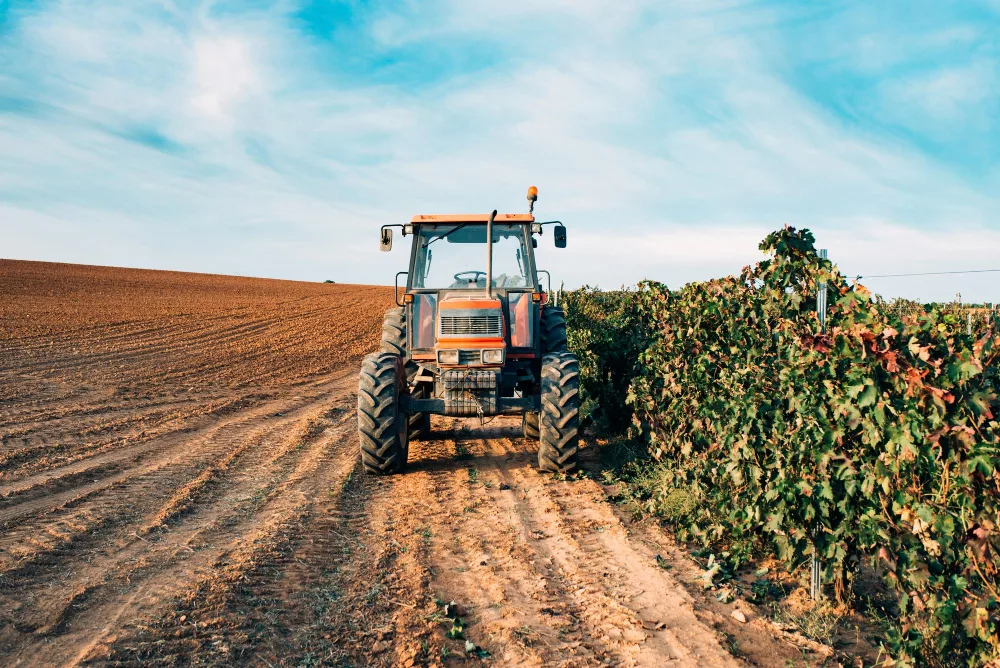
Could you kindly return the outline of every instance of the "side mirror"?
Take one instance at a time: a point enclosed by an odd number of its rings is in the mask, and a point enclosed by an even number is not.
[[[555,225],[554,232],[554,240],[556,248],[565,248],[567,243],[566,230],[565,226],[561,225]]]
[[[380,251],[387,252],[391,250],[392,246],[392,230],[388,228],[382,228],[381,232],[380,241]]]

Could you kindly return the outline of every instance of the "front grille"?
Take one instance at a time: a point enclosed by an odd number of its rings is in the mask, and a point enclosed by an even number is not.
[[[442,371],[440,377],[443,389],[448,390],[473,389],[488,389],[495,390],[499,385],[499,372],[492,370],[462,370],[452,369]]]
[[[440,336],[465,336],[502,337],[502,320],[500,315],[466,316],[453,316],[441,315],[440,320]]]
[[[440,377],[440,388],[443,395],[446,415],[456,416],[497,415],[500,383],[500,374],[496,371],[474,370],[445,370]]]
[[[477,350],[459,350],[459,364],[464,365],[477,365],[481,364],[481,351]]]

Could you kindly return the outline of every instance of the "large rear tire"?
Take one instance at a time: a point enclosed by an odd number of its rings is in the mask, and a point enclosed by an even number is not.
[[[359,379],[358,404],[358,420],[361,455],[364,471],[371,474],[386,474],[398,472],[405,468],[408,454],[408,435],[407,422],[400,406],[400,399],[405,391],[405,382],[400,359],[396,354],[382,352],[369,355],[364,358]]]
[[[406,360],[405,367],[407,384],[411,383],[419,368],[416,364],[408,359],[407,350],[407,327],[405,313],[405,309],[401,307],[390,308],[385,314],[382,331],[381,348],[382,352],[395,354]],[[408,415],[409,440],[419,440],[427,438],[430,431],[430,415],[425,413]],[[413,391],[414,398],[427,398],[427,384],[420,384],[420,389]]]
[[[562,308],[551,306],[544,306],[541,312],[541,336],[542,354],[565,352],[568,348],[565,314]]]
[[[527,412],[522,415],[522,431],[524,438],[537,441],[540,437],[539,432],[539,413]]]
[[[543,356],[541,388],[541,403],[542,409],[539,422],[539,468],[543,471],[566,473],[573,471],[578,465],[579,397],[579,365],[575,355],[568,352],[560,352]]]
[[[381,351],[395,354],[403,358],[406,358],[406,348],[407,332],[405,316],[405,311],[403,307],[392,307],[385,313],[382,330]]]

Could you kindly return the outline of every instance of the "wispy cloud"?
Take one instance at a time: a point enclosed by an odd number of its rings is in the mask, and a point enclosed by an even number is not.
[[[984,286],[987,295],[997,276],[983,276],[971,281],[969,276],[893,277],[868,277],[878,275],[946,271],[985,267],[1000,268],[996,261],[1000,240],[1000,230],[981,228],[939,230],[931,229],[922,230],[878,220],[857,220],[848,225],[830,229],[818,239],[818,245],[827,249],[843,274],[852,279],[861,276],[861,283],[878,292],[891,296],[906,294],[921,299],[950,299],[960,292],[966,300],[975,298],[976,290]],[[572,237],[573,257],[542,246],[540,260],[558,276],[574,274],[574,264],[590,268],[582,280],[610,288],[622,283],[619,278],[623,269],[631,275],[665,281],[674,288],[687,282],[736,273],[742,267],[765,259],[757,248],[759,243],[772,229],[767,225],[739,223],[718,225],[706,230],[682,226],[620,236],[616,244],[609,246],[606,235],[583,232]]]
[[[12,4],[0,22],[0,256],[133,265],[339,281],[384,282],[404,260],[375,251],[377,223],[401,221],[417,211],[521,210],[526,185],[541,187],[540,212],[571,225],[570,249],[541,254],[567,283],[621,284],[652,276],[673,283],[738,270],[765,232],[785,223],[812,228],[842,266],[860,274],[906,266],[961,268],[1000,257],[1000,197],[996,9],[986,5],[955,8],[773,2],[626,3],[450,1],[369,5],[355,2],[188,3],[62,2]],[[956,290],[929,279],[885,286],[888,293],[949,299]],[[966,297],[999,300],[994,281],[967,278]]]

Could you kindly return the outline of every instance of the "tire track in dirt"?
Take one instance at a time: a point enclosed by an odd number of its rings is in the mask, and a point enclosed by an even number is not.
[[[16,528],[0,540],[0,564],[4,564],[4,546],[11,544],[22,547],[32,543],[35,530],[46,526],[54,520],[65,523],[66,519],[55,514],[68,508],[74,518],[89,517],[102,521],[131,494],[137,485],[147,491],[148,482],[163,474],[181,478],[179,491],[174,485],[155,485],[164,493],[172,493],[176,499],[170,506],[180,507],[183,499],[177,495],[186,488],[193,492],[192,481],[185,481],[185,475],[202,481],[201,487],[258,440],[271,433],[286,430],[288,425],[295,424],[303,412],[311,409],[312,398],[295,397],[276,401],[232,415],[201,430],[177,435],[137,450],[119,450],[1,487],[9,502],[0,511],[0,520],[9,524],[17,520]],[[68,490],[22,501],[33,490],[50,491],[53,481],[60,482],[68,479]],[[81,475],[93,478],[85,484],[73,485]],[[341,374],[334,383],[342,388],[346,378]],[[108,467],[113,475],[96,476]],[[321,385],[312,392],[325,393],[326,389]]]
[[[140,452],[155,447],[159,440],[174,433],[196,429],[199,420],[213,420],[257,404],[265,397],[259,394],[249,394],[212,399],[168,413],[141,414],[105,422],[94,428],[85,428],[73,434],[72,426],[65,429],[50,426],[42,433],[33,433],[24,439],[32,442],[26,445],[15,445],[0,456],[0,462],[6,468],[0,480],[18,480],[15,484],[3,486],[0,495],[8,495],[62,470],[80,470],[80,462],[91,458],[100,463],[99,455],[111,451],[110,459],[128,457],[130,452]],[[102,434],[104,438],[89,439],[96,434]]]
[[[99,398],[91,403],[81,404],[57,405],[66,403],[64,398],[58,402],[52,402],[41,408],[34,408],[33,412],[23,411],[0,420],[0,435],[8,439],[30,434],[43,428],[55,426],[62,421],[73,420],[73,425],[66,425],[67,430],[70,426],[80,429],[80,423],[91,419],[99,425],[103,421],[113,421],[119,413],[130,413],[136,411],[174,410],[192,401],[193,397],[164,396],[128,397],[117,397]],[[83,428],[91,428],[90,424]]]
[[[217,440],[228,445],[219,459],[202,468],[192,482],[171,494],[169,488],[142,512],[131,512],[131,521],[96,541],[92,532],[83,533],[77,543],[38,570],[21,567],[5,588],[16,588],[19,598],[38,599],[29,609],[15,610],[22,632],[31,632],[27,641],[21,637],[22,650],[13,655],[16,662],[30,663],[36,645],[42,643],[48,656],[62,662],[70,659],[69,651],[81,644],[96,645],[111,630],[104,628],[94,637],[94,625],[108,619],[129,619],[163,605],[197,572],[213,572],[213,561],[251,534],[255,541],[270,530],[257,527],[264,515],[288,515],[283,521],[295,522],[295,512],[286,512],[285,500],[292,495],[300,505],[304,496],[293,489],[297,481],[317,466],[316,453],[354,428],[341,410],[335,424],[324,418],[334,406],[329,398],[312,397],[303,407],[287,412],[287,418],[270,425],[244,426],[242,432]],[[62,560],[78,566],[53,594],[50,580],[31,586],[44,572],[58,569]],[[335,403],[350,403],[349,384],[341,381],[332,396]],[[103,500],[109,509],[122,505],[115,498]],[[115,543],[113,551],[101,547],[105,543]],[[131,595],[122,603],[123,590]],[[126,615],[119,607],[129,607]]]
[[[10,523],[47,508],[59,508],[77,504],[81,500],[114,487],[119,487],[131,480],[143,477],[187,460],[211,457],[220,449],[229,448],[235,436],[229,436],[225,432],[234,431],[238,434],[243,425],[290,408],[287,400],[279,400],[216,422],[205,431],[192,435],[183,434],[163,440],[153,440],[137,449],[122,447],[100,456],[92,457],[77,463],[26,478],[21,481],[0,486],[0,495],[6,496],[22,494],[39,485],[47,484],[63,475],[74,475],[86,470],[87,466],[103,466],[130,459],[137,460],[136,465],[121,471],[63,491],[20,503],[16,503],[0,510],[0,526]],[[148,454],[160,454],[154,457],[143,457]]]
[[[518,422],[507,417],[482,430],[471,431],[459,421],[442,419],[451,437],[411,445],[411,470],[393,480],[392,492],[411,530],[430,532],[428,563],[436,570],[429,588],[469,609],[476,640],[506,665],[623,665],[641,666],[680,665],[738,665],[722,647],[715,632],[696,617],[690,598],[670,576],[655,566],[655,557],[642,547],[631,545],[625,530],[608,507],[598,486],[590,480],[558,480],[535,470],[536,449],[519,435]]]
[[[197,578],[189,579],[180,586],[171,577],[172,591],[159,591],[153,601],[162,610],[175,596],[184,601],[194,600],[203,592],[218,593],[217,589],[239,584],[247,573],[297,531],[312,502],[317,490],[306,485],[321,470],[343,475],[353,468],[356,457],[339,446],[344,436],[353,426],[342,417],[330,432],[314,440],[296,462],[291,462],[285,474],[257,488],[253,493],[264,497],[253,506],[254,514],[247,521],[234,525],[226,520],[239,518],[232,512],[204,528],[205,520],[193,524],[200,534],[197,540],[217,546],[209,552],[213,560],[201,559],[206,566]],[[83,660],[116,629],[110,624],[86,643],[76,655],[75,660]],[[271,465],[290,453],[286,449],[269,457]],[[260,480],[261,470],[242,477]],[[162,580],[164,576],[158,572],[155,579]],[[306,437],[310,438],[308,425],[314,421],[307,423]],[[148,616],[148,606],[141,611]]]
[[[350,519],[329,510],[332,498],[352,480],[357,464],[354,414],[347,409],[355,399],[352,395],[341,407],[338,426],[315,444],[271,495],[275,499],[260,510],[258,520],[240,530],[239,538],[214,557],[209,569],[174,596],[174,600],[160,596],[168,608],[163,616],[124,628],[124,636],[111,646],[100,649],[92,642],[91,656],[95,658],[108,653],[114,661],[170,662],[193,651],[211,662],[225,662],[231,650],[242,655],[247,635],[260,635],[260,627],[271,627],[270,643],[253,636],[252,652],[262,651],[261,645],[283,641],[284,634],[274,630],[277,615],[287,617],[329,564],[337,533],[332,527],[350,523]],[[204,646],[207,637],[223,641]],[[284,601],[282,607],[272,607],[270,603]],[[280,646],[274,649],[281,656]]]

